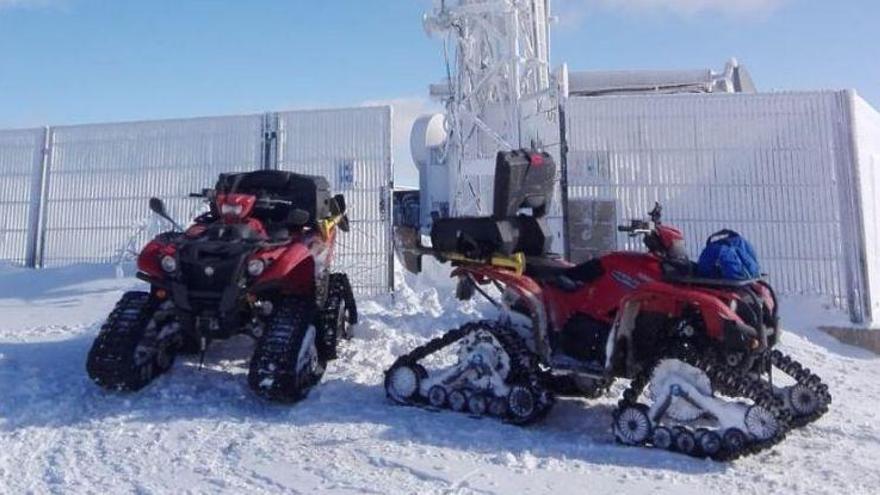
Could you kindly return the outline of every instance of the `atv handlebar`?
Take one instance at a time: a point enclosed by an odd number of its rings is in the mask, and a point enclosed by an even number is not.
[[[293,201],[267,198],[258,198],[256,203],[261,206],[267,206],[278,205],[293,206]],[[216,191],[210,189],[206,189],[198,193],[191,193],[187,196],[191,198],[212,199],[216,196]]]
[[[648,213],[650,220],[631,220],[630,226],[618,226],[617,232],[628,233],[632,236],[650,234],[654,231],[655,227],[661,225],[662,211],[662,205],[656,201],[653,210]]]
[[[652,231],[652,227],[649,222],[641,220],[632,220],[629,226],[624,225],[622,226],[618,226],[618,232],[630,233],[632,235],[637,235],[646,233],[650,233]]]
[[[257,200],[257,204],[270,206],[272,205],[276,205],[293,206],[294,203],[292,201],[276,199],[266,198],[261,198]]]
[[[213,189],[202,189],[202,191],[197,193],[190,193],[188,197],[193,198],[209,199],[214,197],[216,193]]]

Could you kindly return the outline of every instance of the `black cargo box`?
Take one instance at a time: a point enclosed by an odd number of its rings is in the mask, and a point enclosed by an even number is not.
[[[331,216],[329,205],[331,198],[330,185],[324,177],[304,175],[283,171],[256,171],[247,173],[221,174],[215,189],[219,192],[232,192],[254,195],[258,197],[267,196],[272,199],[286,200],[292,203],[291,207],[276,206],[256,211],[255,216],[269,222],[285,222],[292,210],[299,209],[309,212],[309,223]]]
[[[439,252],[455,252],[476,259],[482,259],[494,254],[510,255],[520,251],[528,256],[539,256],[549,251],[552,238],[547,232],[543,222],[535,218],[521,215],[507,219],[499,220],[489,217],[439,219],[434,222],[431,232],[432,247]]]
[[[501,152],[497,154],[494,183],[494,201],[493,216],[499,219],[514,217],[521,208],[532,208],[534,217],[539,218],[545,216],[552,199],[556,174],[556,165],[553,159],[549,154],[542,152],[518,150],[507,152]]]

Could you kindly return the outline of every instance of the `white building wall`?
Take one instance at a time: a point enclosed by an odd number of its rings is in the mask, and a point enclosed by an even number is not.
[[[36,220],[42,157],[46,129],[26,129],[20,130],[0,131],[0,261],[22,263],[28,261],[28,248],[32,241],[32,225]]]
[[[856,94],[848,93],[852,106],[852,119],[854,123],[853,139],[858,169],[858,177],[861,193],[860,197],[864,238],[864,246],[863,255],[866,274],[867,303],[871,318],[876,322],[880,317],[880,113]]]
[[[391,106],[331,110],[299,111],[278,114],[278,169],[326,176],[334,193],[344,193],[349,210],[352,231],[338,235],[333,270],[347,273],[356,292],[368,295],[389,292],[392,282],[392,241],[391,196],[393,184],[391,128]]]
[[[846,99],[844,93],[819,93],[643,96],[572,98],[566,103],[568,158],[568,197],[616,199],[619,223],[631,218],[643,218],[656,200],[664,204],[664,220],[684,230],[692,257],[697,257],[708,235],[728,226],[742,233],[754,244],[773,285],[782,293],[826,295],[839,304],[859,305],[857,264],[845,247],[853,232],[852,218],[841,212],[852,191],[851,133],[845,115]],[[618,235],[619,248],[642,249],[635,241]]]

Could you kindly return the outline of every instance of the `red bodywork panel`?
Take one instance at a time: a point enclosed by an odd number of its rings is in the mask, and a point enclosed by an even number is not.
[[[663,245],[667,250],[671,249],[677,242],[684,242],[684,234],[678,229],[670,226],[662,225],[656,227],[657,234],[660,238]]]
[[[137,263],[138,270],[154,278],[160,279],[164,278],[165,273],[162,269],[160,263],[161,258],[167,255],[174,255],[176,252],[176,246],[164,243],[155,238],[147,244],[138,256]]]
[[[254,289],[275,284],[285,293],[301,296],[308,296],[314,293],[315,285],[315,262],[313,249],[324,247],[317,244],[324,242],[315,234],[298,235],[295,241],[288,245],[278,248],[259,251],[254,257],[263,260],[268,265],[265,271],[254,283]]]
[[[647,283],[659,281],[661,277],[660,259],[654,255],[630,252],[617,252],[602,257],[601,261],[604,273],[601,277],[576,292],[568,292],[548,284],[543,287],[546,292],[545,298],[553,303],[550,307],[552,320],[558,328],[562,328],[567,321],[576,313],[584,313],[599,321],[611,324],[614,319],[624,297],[628,296]]]

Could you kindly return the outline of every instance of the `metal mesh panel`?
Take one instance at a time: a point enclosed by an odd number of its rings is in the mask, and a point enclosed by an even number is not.
[[[664,204],[665,219],[684,230],[692,256],[698,255],[707,236],[725,226],[738,230],[753,242],[773,283],[781,292],[830,295],[839,304],[848,297],[846,256],[842,249],[844,225],[840,215],[839,173],[852,165],[847,160],[845,134],[840,132],[841,101],[835,92],[794,94],[641,96],[571,99],[567,105],[569,198],[609,198],[618,201],[619,221],[644,217],[656,199]],[[627,240],[627,249],[643,249],[635,241]]]
[[[155,232],[155,220],[147,207],[150,196],[165,198],[172,215],[185,222],[199,209],[200,201],[186,197],[188,193],[212,186],[220,172],[247,171],[261,168],[263,116],[228,117],[62,127],[51,129],[52,151],[46,204],[43,265],[54,265],[78,262],[112,262],[125,255],[126,250],[137,251]]]
[[[279,149],[278,154],[278,168],[282,170],[326,176],[334,193],[344,193],[349,209],[351,232],[339,234],[334,270],[348,273],[354,288],[359,294],[370,295],[389,291],[391,286],[390,266],[392,253],[391,194],[391,107],[365,107],[351,109],[289,112],[278,114]]]
[[[25,130],[0,131],[0,211],[0,261],[22,263],[26,262],[31,236],[32,223],[36,221],[39,183],[41,172],[41,164],[45,133],[45,129],[29,129]]]

